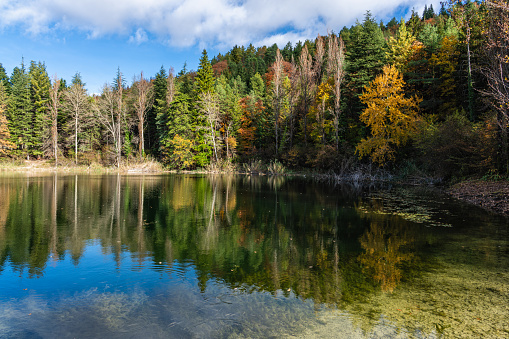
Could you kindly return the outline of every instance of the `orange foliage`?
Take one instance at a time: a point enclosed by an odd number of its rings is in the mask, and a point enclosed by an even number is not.
[[[212,67],[214,74],[214,75],[216,78],[220,76],[224,71],[228,70],[228,65],[226,60],[224,60],[214,64]]]
[[[290,62],[284,61],[283,62],[283,77],[287,76],[290,77],[294,72],[294,67]],[[274,69],[270,66],[265,76],[266,84],[265,84],[267,88],[270,87],[274,77]]]

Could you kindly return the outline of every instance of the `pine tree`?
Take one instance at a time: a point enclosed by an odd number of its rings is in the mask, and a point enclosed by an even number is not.
[[[8,99],[7,92],[5,89],[4,83],[0,80],[0,155],[6,154],[10,150],[15,148],[15,146],[10,140],[11,135],[9,131],[8,124],[5,114]]]
[[[7,74],[5,69],[1,63],[0,64],[0,82],[2,82],[4,86],[4,89],[7,96],[10,92],[10,90],[11,84],[10,86],[9,78]]]
[[[194,110],[193,129],[195,133],[195,161],[198,166],[203,167],[209,163],[212,152],[212,148],[207,139],[207,132],[208,127],[207,118],[204,113],[209,108],[202,106],[207,103],[212,104],[213,101],[204,101],[199,98],[207,93],[213,94],[215,81],[212,67],[208,58],[206,50],[204,48],[195,79],[195,96],[194,100],[198,106],[196,110]]]
[[[347,70],[347,80],[354,96],[350,99],[349,107],[355,112],[361,111],[363,107],[358,100],[358,96],[361,95],[363,88],[367,85],[381,72],[386,60],[385,50],[386,44],[383,34],[379,26],[375,21],[370,12],[368,11],[362,24],[358,24],[351,29],[350,44],[346,48]]]
[[[32,130],[33,112],[30,91],[30,76],[27,74],[23,61],[20,67],[15,67],[11,76],[10,81],[12,85],[10,99],[8,105],[6,117],[9,123],[8,127],[11,135],[11,141],[15,144],[17,149],[16,153],[20,155],[30,157],[29,149],[33,147]]]
[[[153,154],[158,154],[160,145],[159,141],[161,137],[161,132],[164,128],[165,122],[163,121],[168,107],[168,103],[166,99],[167,91],[167,81],[166,83],[167,76],[165,68],[162,65],[160,71],[155,76],[153,83],[153,104],[147,114],[147,123],[146,132],[147,146]]]
[[[202,93],[210,92],[210,93],[214,92],[214,84],[215,80],[213,70],[210,62],[208,58],[207,51],[204,49],[202,53],[202,57],[201,57],[197,73],[195,79],[195,94],[198,95]]]
[[[48,115],[49,94],[51,85],[50,79],[46,70],[46,67],[44,63],[31,61],[29,72],[30,80],[31,96],[33,108],[32,133],[33,144],[31,154],[39,156],[44,154],[44,145],[47,140],[51,138],[51,120]]]

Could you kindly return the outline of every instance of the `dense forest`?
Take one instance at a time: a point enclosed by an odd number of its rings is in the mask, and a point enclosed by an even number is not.
[[[185,65],[179,73],[163,68],[150,79],[141,73],[129,86],[119,69],[111,84],[105,85],[100,95],[88,95],[82,76],[78,72],[70,82],[48,76],[45,63],[32,61],[14,68],[10,77],[0,63],[0,156],[11,158],[53,158],[56,164],[73,162],[84,164],[95,162],[118,166],[133,159],[155,159],[174,169],[232,169],[242,164],[277,163],[289,168],[339,172],[370,163],[401,173],[416,173],[443,178],[507,174],[509,170],[508,120],[509,116],[509,6],[505,0],[480,2],[456,1],[444,3],[438,13],[430,6],[421,14],[414,11],[408,21],[393,19],[387,23],[380,22],[369,12],[353,26],[293,45],[289,43],[281,49],[277,45],[257,47],[234,46],[227,54],[210,57],[204,49],[197,71],[189,71]]]

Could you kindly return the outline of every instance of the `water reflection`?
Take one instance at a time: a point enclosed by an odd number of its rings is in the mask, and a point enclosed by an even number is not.
[[[202,300],[201,308],[211,300],[226,300],[213,292],[219,290],[229,298],[236,293],[266,302],[266,296],[289,303],[293,300],[309,301],[317,311],[324,304],[356,314],[365,333],[370,333],[382,315],[389,314],[410,329],[413,324],[372,303],[375,298],[397,298],[440,265],[433,253],[443,249],[444,245],[461,246],[447,239],[462,234],[451,228],[432,229],[425,226],[457,224],[455,220],[441,220],[427,209],[411,205],[411,198],[399,203],[394,197],[366,196],[354,188],[346,186],[333,189],[316,183],[288,177],[171,175],[163,176],[77,176],[52,175],[45,177],[0,177],[0,281],[10,281],[10,270],[18,277],[39,278],[42,284],[48,272],[61,278],[71,271],[83,276],[82,281],[73,281],[78,296],[102,286],[115,286],[109,298],[119,305],[133,296],[122,295],[124,287],[141,283],[153,286],[155,282],[146,277],[156,273],[158,281],[168,282],[170,290],[161,292],[158,303],[163,295],[181,308],[190,300],[175,301],[178,295]],[[506,242],[501,245],[490,238],[481,241],[468,251],[482,251],[484,258],[498,269],[507,267]],[[147,304],[154,303],[152,292],[144,289],[137,292],[143,297],[139,304],[145,315],[153,311]],[[435,332],[440,319],[431,322],[422,317],[418,322],[427,324],[426,333]],[[104,300],[94,292],[94,303],[103,305]],[[282,310],[276,307],[263,312],[277,315]],[[113,268],[100,262],[112,257]],[[52,288],[65,290],[71,288],[63,283]],[[5,301],[18,295],[0,295]],[[9,286],[13,292],[22,295],[21,291]],[[66,266],[67,260],[73,264],[73,270]],[[419,310],[428,302],[420,300]],[[177,317],[176,309],[166,310]],[[191,284],[182,287],[181,281]],[[118,284],[119,275],[124,281]]]
[[[414,255],[408,246],[414,242],[413,237],[409,235],[408,230],[402,227],[402,223],[392,222],[389,220],[378,221],[373,219],[369,228],[359,240],[364,252],[359,257],[360,262],[365,266],[365,270],[372,276],[374,280],[380,283],[383,291],[393,292],[396,287],[399,283],[402,277],[402,272],[400,267],[401,263],[411,260]]]

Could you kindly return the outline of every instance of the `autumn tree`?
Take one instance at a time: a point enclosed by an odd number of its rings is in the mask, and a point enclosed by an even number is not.
[[[437,87],[438,93],[440,98],[439,103],[439,110],[438,115],[444,117],[453,113],[457,110],[458,107],[456,89],[456,83],[455,78],[458,65],[458,59],[459,53],[457,49],[458,41],[454,35],[443,37],[438,53],[432,55],[430,59],[430,63],[436,70],[439,75],[439,80]]]
[[[384,66],[382,74],[376,77],[370,85],[365,88],[365,92],[360,96],[361,102],[368,106],[360,115],[360,120],[369,127],[371,136],[367,138],[363,138],[356,148],[356,152],[362,157],[370,155],[372,161],[378,163],[381,167],[388,161],[393,160],[396,148],[406,143],[411,135],[416,129],[416,124],[419,119],[418,112],[418,105],[421,99],[415,98],[404,98],[404,82],[402,76],[394,66]]]
[[[413,51],[412,46],[416,40],[415,38],[407,29],[404,19],[401,19],[398,30],[396,38],[391,36],[388,42],[388,51],[386,52],[387,58],[388,63],[394,65],[400,72],[404,72],[407,66],[410,57]]]

